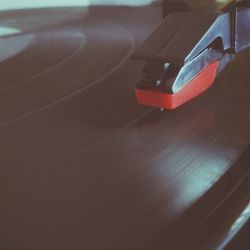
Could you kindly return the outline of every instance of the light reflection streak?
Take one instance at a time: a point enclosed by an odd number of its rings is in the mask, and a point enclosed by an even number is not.
[[[89,0],[52,0],[50,1],[46,0],[42,1],[32,0],[21,0],[23,1],[17,0],[1,0],[0,5],[0,10],[3,11],[9,10],[26,9],[44,8],[63,7],[73,7],[88,6],[89,4]]]
[[[52,0],[50,1],[46,0],[42,1],[30,0],[21,0],[23,1],[15,0],[1,0],[0,5],[0,11],[12,10],[25,9],[35,9],[46,8],[67,7],[86,7],[92,5],[122,5],[133,6],[146,5],[150,4],[155,0]]]
[[[19,34],[23,32],[21,30],[9,27],[4,27],[0,26],[0,37],[2,37],[12,35]]]
[[[247,222],[250,218],[250,202],[239,216],[234,222],[231,227],[228,233],[225,238],[225,239],[221,245],[218,249],[219,250],[223,250],[225,247],[233,238]]]

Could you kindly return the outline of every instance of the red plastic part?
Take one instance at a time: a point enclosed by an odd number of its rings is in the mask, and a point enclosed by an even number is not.
[[[172,110],[192,99],[200,94],[205,91],[213,84],[216,77],[219,64],[219,60],[214,62],[205,68],[201,71],[181,89],[175,94],[170,94],[162,92],[159,90],[148,90],[136,89],[135,91],[138,103],[148,106],[162,108]]]

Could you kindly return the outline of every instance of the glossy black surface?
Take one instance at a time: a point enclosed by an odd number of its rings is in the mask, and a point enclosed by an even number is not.
[[[241,54],[234,63],[227,68],[213,88],[203,95],[173,112],[162,112],[142,107],[137,104],[134,95],[134,87],[140,76],[143,64],[129,59],[134,49],[156,26],[161,19],[161,10],[157,8],[116,8],[101,7],[89,9],[89,13],[77,18],[65,16],[65,10],[50,11],[55,22],[48,22],[46,10],[16,13],[14,21],[7,21],[9,14],[0,16],[3,23],[22,29],[32,37],[27,47],[18,54],[0,63],[0,140],[1,144],[0,171],[1,222],[0,227],[0,249],[9,250],[24,249],[28,250],[125,249],[171,249],[180,243],[188,230],[197,226],[199,221],[196,213],[191,213],[187,220],[182,219],[184,214],[196,204],[233,165],[250,142],[250,117],[249,52]],[[200,216],[206,217],[211,206],[204,201]],[[239,181],[237,175],[230,180],[230,186],[236,185]],[[185,225],[185,230],[172,231],[177,226]],[[15,41],[24,40],[24,35],[17,35]],[[169,238],[174,231],[174,244]],[[218,197],[215,191],[212,196]],[[223,194],[231,191],[226,189]]]

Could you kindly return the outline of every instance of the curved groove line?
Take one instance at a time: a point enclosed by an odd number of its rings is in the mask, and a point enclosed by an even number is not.
[[[68,61],[72,59],[84,46],[85,42],[85,37],[82,33],[81,35],[81,41],[79,45],[76,48],[71,55],[67,56],[63,59],[57,63],[52,66],[45,69],[46,70],[40,71],[40,72],[30,76],[27,78],[20,81],[14,82],[14,83],[9,85],[2,88],[0,88],[0,93],[13,88],[17,86],[23,85],[26,82],[32,80],[45,74],[55,69],[64,64]]]
[[[82,88],[66,96],[61,98],[54,102],[37,109],[33,111],[28,112],[13,119],[7,121],[0,124],[0,129],[20,120],[34,115],[40,112],[44,111],[69,99],[76,96],[81,93],[100,82],[113,73],[123,65],[130,57],[134,49],[135,45],[135,40],[133,39],[132,38],[130,34],[126,29],[119,25],[115,24],[115,25],[120,26],[121,29],[128,35],[130,42],[130,47],[128,51],[126,56],[112,69],[105,74],[94,81],[88,84]],[[111,23],[114,25],[112,22]]]
[[[108,135],[101,140],[92,145],[88,147],[87,147],[78,154],[73,157],[73,158],[77,158],[81,156],[85,153],[90,150],[92,150],[96,147],[100,145],[110,139],[114,137],[120,132],[128,128],[139,121],[144,118],[148,115],[154,111],[152,108],[144,112],[135,119],[127,123],[123,126],[111,133],[111,135]]]

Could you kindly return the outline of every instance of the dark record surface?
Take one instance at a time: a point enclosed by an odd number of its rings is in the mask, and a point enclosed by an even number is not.
[[[133,91],[144,64],[129,59],[133,50],[154,29],[161,19],[161,11],[158,7],[128,8],[95,7],[79,16],[79,10],[37,10],[0,14],[1,25],[14,27],[24,31],[18,35],[0,38],[1,50],[5,51],[4,61],[0,55],[0,148],[0,193],[1,201],[0,248],[4,250],[26,249],[31,250],[82,249],[86,250],[119,249],[169,249],[182,248],[182,240],[220,203],[214,199],[202,199],[209,193],[210,197],[222,198],[233,190],[239,183],[244,182],[244,192],[239,192],[243,199],[233,201],[237,206],[225,220],[233,222],[249,201],[249,168],[248,161],[244,161],[244,167],[238,167],[237,161],[247,149],[250,141],[250,74],[249,69],[250,53],[246,51],[240,55],[234,63],[227,68],[208,92],[174,111],[164,112],[140,106],[136,103]],[[243,171],[232,174],[228,181],[224,174],[238,168]],[[223,182],[224,187],[218,191],[215,187],[219,182]],[[15,56],[10,48],[15,48]],[[196,210],[200,203],[202,208]]]

